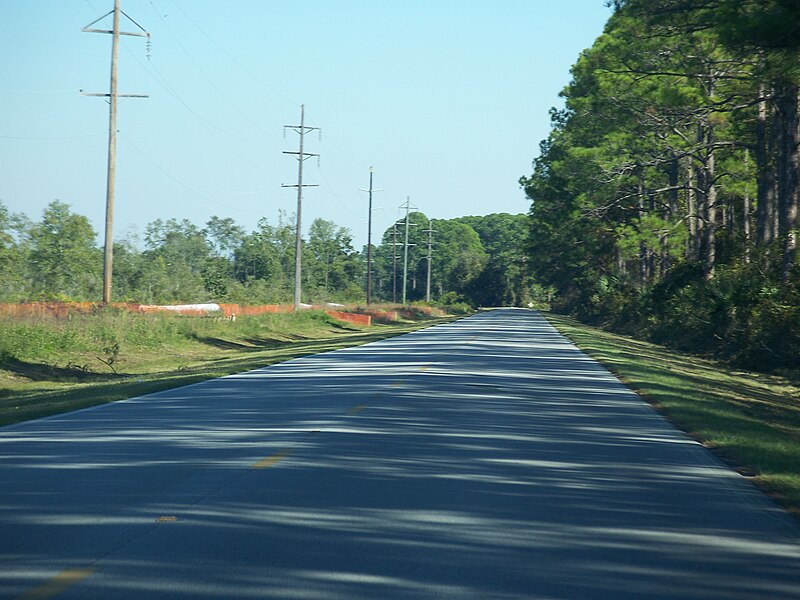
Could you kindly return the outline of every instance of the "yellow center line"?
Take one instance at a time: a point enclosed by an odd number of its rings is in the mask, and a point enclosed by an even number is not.
[[[359,404],[350,409],[349,414],[351,415],[355,415],[359,413],[365,409],[368,405],[366,404]]]
[[[53,598],[61,594],[70,587],[89,577],[94,573],[94,569],[90,568],[78,569],[64,570],[48,581],[28,591],[17,598],[17,600],[43,600]]]
[[[421,372],[427,371],[432,365],[432,363],[429,363],[429,364],[422,366],[418,369]]]
[[[264,468],[269,468],[275,465],[289,455],[293,451],[290,449],[283,449],[251,465],[251,468],[257,469]]]

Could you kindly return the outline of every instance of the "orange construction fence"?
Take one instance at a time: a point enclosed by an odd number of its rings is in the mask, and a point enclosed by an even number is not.
[[[372,317],[369,315],[329,310],[325,310],[326,313],[335,319],[363,326],[371,326]]]
[[[146,305],[135,303],[113,303],[112,307],[128,311],[144,313],[167,312],[184,316],[206,316],[217,314],[221,311],[226,318],[233,318],[244,315],[258,315],[268,313],[290,312],[294,310],[293,305],[255,305],[219,304],[214,306],[192,305],[176,306]],[[103,305],[99,303],[83,302],[31,302],[29,303],[0,304],[0,315],[19,317],[24,316],[45,316],[63,318],[75,313],[87,313],[100,309]],[[364,326],[370,326],[372,319],[371,315],[331,310],[320,307],[314,307],[319,310],[323,310],[335,319]],[[219,311],[215,310],[218,305]]]
[[[360,307],[356,310],[361,314],[367,315],[371,316],[374,321],[381,323],[393,323],[399,320],[400,316],[397,310],[387,310],[367,308]]]
[[[0,304],[0,315],[15,316],[42,316],[65,317],[73,313],[88,313],[99,309],[103,304],[88,302],[29,302],[25,303],[10,303]],[[141,305],[134,303],[113,303],[113,307],[136,312],[141,311]]]

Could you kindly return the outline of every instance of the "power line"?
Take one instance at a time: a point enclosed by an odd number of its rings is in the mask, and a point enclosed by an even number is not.
[[[324,184],[324,188],[327,189],[340,205],[341,207],[352,215],[356,217],[360,217],[360,215],[356,212],[342,200],[341,196],[337,193],[335,189],[326,175],[324,168],[320,164],[319,169],[320,175]]]
[[[151,78],[188,112],[200,122],[211,137],[234,156],[244,163],[246,163],[260,171],[263,170],[263,165],[255,163],[250,157],[238,152],[221,138],[214,130],[238,139],[251,142],[264,143],[263,138],[259,139],[242,136],[227,130],[206,118],[191,107],[169,83],[166,76],[162,73],[154,62],[150,61],[145,64],[133,53],[126,47],[124,47]]]
[[[0,89],[0,93],[9,93],[32,94],[59,94],[74,93],[74,89],[71,88],[67,89],[44,90],[28,89]]]
[[[227,135],[241,140],[260,143],[263,143],[263,138],[255,138],[243,136],[228,130],[212,122],[200,114],[189,105],[168,82],[168,78],[160,71],[155,62],[149,60],[146,64],[141,61],[138,56],[125,47],[130,54],[148,74],[150,77],[191,114],[205,125],[215,129]],[[243,158],[238,154],[239,158]]]
[[[223,46],[216,41],[180,6],[176,0],[173,0],[173,3],[186,18],[190,22],[197,28],[200,33],[204,36],[221,51],[224,55],[241,69],[241,70],[276,96],[288,104],[296,105],[296,102],[289,99],[277,90],[273,88],[247,68],[238,60]],[[151,5],[154,3],[151,1]]]
[[[158,162],[153,159],[131,140],[126,135],[119,133],[123,141],[131,147],[166,177],[181,187],[197,196],[211,205],[228,210],[251,214],[262,214],[258,211],[243,209],[236,206],[231,206],[212,199],[201,192],[182,181],[163,168]],[[270,191],[267,189],[251,192],[239,192],[232,190],[227,190],[217,189],[216,191],[233,194],[250,195],[258,195]]]
[[[224,101],[237,113],[250,123],[252,127],[260,131],[266,135],[270,135],[268,132],[264,131],[258,123],[247,115],[234,104],[222,91],[212,79],[205,72],[181,41],[167,22],[161,11],[156,10],[156,6],[151,0],[150,4],[159,15],[165,27],[182,51],[197,70],[219,96]]]
[[[236,134],[221,127],[210,121],[189,106],[167,82],[167,78],[161,73],[156,65],[150,62],[143,66],[138,57],[134,57],[150,74],[155,80],[162,87],[188,111],[205,125],[227,135],[241,140],[258,142],[262,141]],[[151,0],[150,5],[164,23],[173,38],[183,52],[215,90],[237,113],[252,123],[254,122],[230,101],[206,74],[190,53],[188,49],[180,40],[174,30],[167,23],[163,11],[158,10],[157,4]],[[251,77],[278,95],[281,95],[271,88],[251,72],[224,48],[211,37],[177,2],[173,1],[174,5],[191,24],[206,38]],[[360,216],[352,207],[347,204],[337,192],[325,170],[320,167],[320,174],[323,185],[331,194],[344,210],[354,216]],[[247,157],[242,156],[209,130],[212,136],[216,139],[233,154],[249,164],[262,168],[262,165],[256,165]],[[336,145],[330,142],[335,149],[348,159],[352,160]],[[260,132],[264,130],[254,123]],[[284,101],[291,102],[283,96]]]
[[[158,77],[153,72],[147,71],[155,82],[159,85],[182,106],[199,121],[203,124],[206,130],[217,142],[240,160],[254,167],[259,170],[263,170],[263,165],[256,164],[250,157],[245,156],[238,152],[214,132],[213,129],[225,134],[245,141],[256,142],[263,142],[263,139],[257,139],[244,137],[229,131],[221,127],[210,121],[196,111],[182,99],[176,91],[167,83],[166,78],[156,66],[157,65],[150,63],[152,69]]]
[[[31,141],[51,141],[74,140],[94,138],[104,134],[98,133],[96,134],[91,134],[76,136],[46,136],[42,137],[38,136],[18,136],[0,135],[0,139],[26,140]]]

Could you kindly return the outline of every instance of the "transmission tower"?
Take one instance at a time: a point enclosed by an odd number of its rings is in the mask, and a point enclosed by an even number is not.
[[[112,300],[113,242],[113,223],[116,165],[117,107],[117,97],[148,98],[148,95],[134,94],[119,94],[117,90],[118,84],[118,59],[119,39],[120,35],[147,37],[149,50],[150,33],[145,30],[129,16],[120,9],[120,0],[114,0],[114,9],[80,30],[86,32],[112,34],[111,72],[109,93],[80,93],[85,96],[107,97],[109,104],[109,125],[106,204],[104,250],[103,287],[103,303],[109,304]],[[120,15],[123,15],[141,31],[135,32],[120,31]],[[96,29],[91,27],[113,13],[113,24],[111,30]]]
[[[302,191],[304,187],[317,187],[319,184],[303,184],[303,164],[309,157],[319,157],[320,154],[304,152],[304,138],[306,133],[313,130],[321,131],[320,128],[304,126],[304,105],[301,105],[301,114],[300,125],[285,125],[284,129],[291,129],[299,133],[299,152],[283,151],[284,154],[296,155],[298,162],[298,184],[282,184],[282,187],[297,187],[297,193],[295,259],[295,274],[294,309],[299,311],[301,303],[302,246],[301,214],[302,210]]]

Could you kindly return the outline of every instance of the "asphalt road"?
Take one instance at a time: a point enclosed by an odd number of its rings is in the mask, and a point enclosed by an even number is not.
[[[325,354],[102,407],[0,429],[0,597],[148,599],[291,598],[314,599],[409,598],[598,599],[800,599],[800,529],[739,475],[723,467],[704,448],[684,436],[531,311],[503,309],[365,346]]]

